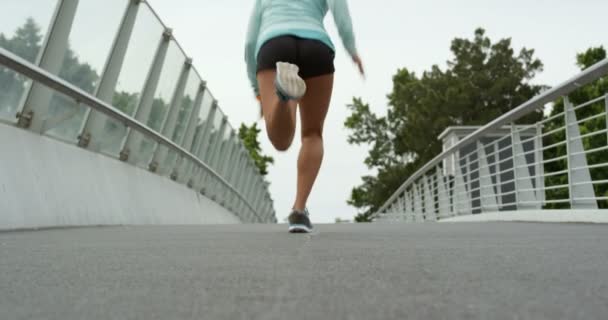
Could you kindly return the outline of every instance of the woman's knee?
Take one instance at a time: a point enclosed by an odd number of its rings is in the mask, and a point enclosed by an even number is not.
[[[290,147],[293,141],[293,136],[289,137],[285,136],[271,135],[269,135],[269,139],[271,143],[277,151],[287,151]]]
[[[303,129],[301,135],[302,135],[302,139],[318,139],[322,140],[323,138],[323,130],[320,128],[311,128],[307,129]]]

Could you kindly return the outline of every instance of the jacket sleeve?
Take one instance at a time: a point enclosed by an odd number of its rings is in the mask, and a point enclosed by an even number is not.
[[[261,7],[260,0],[256,0],[254,7],[249,20],[248,29],[246,37],[245,50],[245,60],[247,67],[247,71],[249,80],[251,84],[253,90],[256,96],[259,94],[259,90],[256,75],[257,64],[255,51],[256,49],[259,32],[261,21]]]
[[[354,32],[353,29],[352,22],[347,2],[347,0],[328,0],[328,7],[332,14],[340,36],[344,47],[351,56],[351,57],[356,55],[357,51]]]

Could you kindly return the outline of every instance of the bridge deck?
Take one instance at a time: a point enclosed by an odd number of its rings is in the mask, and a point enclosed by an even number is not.
[[[605,225],[563,224],[463,223],[457,224],[390,225],[321,225],[315,235],[290,235],[284,232],[285,226],[263,226],[137,227],[95,228],[0,233],[0,318],[99,319],[403,319],[604,319],[608,311],[608,233]]]

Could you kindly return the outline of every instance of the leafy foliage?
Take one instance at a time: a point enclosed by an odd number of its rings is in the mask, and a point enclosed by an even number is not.
[[[261,146],[258,140],[258,136],[261,131],[257,126],[257,123],[253,123],[250,127],[242,123],[239,129],[239,138],[242,140],[245,147],[248,151],[250,155],[258,169],[261,175],[268,175],[268,165],[274,163],[274,159],[272,157],[262,154]]]
[[[543,68],[542,62],[534,56],[534,50],[523,48],[516,54],[511,45],[511,39],[502,39],[494,43],[486,36],[484,29],[477,29],[472,39],[453,39],[451,46],[453,56],[444,70],[435,65],[419,76],[405,68],[399,69],[393,78],[393,90],[388,96],[387,116],[379,116],[370,111],[369,105],[356,97],[348,107],[352,113],[345,121],[346,128],[350,130],[349,144],[370,144],[369,154],[365,161],[369,168],[377,170],[377,175],[363,177],[363,184],[353,189],[349,204],[361,210],[355,221],[362,222],[369,220],[369,215],[380,207],[389,196],[411,175],[424,164],[441,152],[441,142],[436,138],[450,125],[481,125],[518,106],[540,92],[545,87],[531,84],[530,80]],[[521,119],[520,122],[527,123],[541,119],[543,113],[535,112]]]

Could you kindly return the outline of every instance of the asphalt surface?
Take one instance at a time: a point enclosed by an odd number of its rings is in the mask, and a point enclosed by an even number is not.
[[[283,225],[231,226],[177,226],[92,228],[0,233],[0,319],[608,319],[608,225],[505,223],[462,223],[456,224],[381,225],[320,225],[314,235],[289,235]]]

